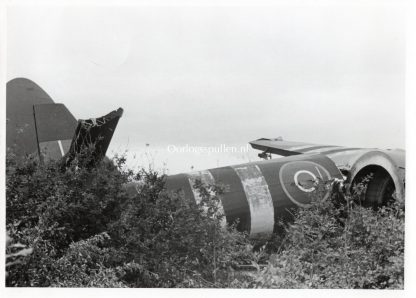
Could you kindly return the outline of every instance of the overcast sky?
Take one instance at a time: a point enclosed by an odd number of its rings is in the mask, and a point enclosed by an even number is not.
[[[254,159],[256,153],[199,155],[193,154],[170,154],[166,149],[168,145],[213,146],[221,144],[241,146],[256,138],[281,136],[288,140],[338,145],[389,148],[405,148],[404,92],[405,56],[405,10],[399,6],[383,5],[354,6],[342,5],[287,6],[279,5],[270,7],[261,6],[197,7],[185,6],[85,7],[56,7],[38,6],[9,8],[7,12],[7,79],[26,77],[36,82],[57,102],[64,103],[77,118],[99,117],[120,106],[125,110],[110,147],[110,152],[128,150],[130,155],[136,154],[138,164],[147,163],[149,154],[158,164],[165,163],[171,173],[226,165]]]

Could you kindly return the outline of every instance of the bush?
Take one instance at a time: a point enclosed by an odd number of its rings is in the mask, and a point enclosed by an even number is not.
[[[115,157],[112,162],[103,162],[94,167],[84,167],[88,162],[88,152],[84,152],[66,168],[55,162],[39,164],[36,159],[30,157],[18,162],[12,157],[6,159],[7,230],[10,236],[7,246],[6,286],[67,287],[187,287],[290,288],[403,288],[404,246],[404,209],[402,201],[376,209],[361,207],[359,199],[365,185],[359,184],[354,195],[339,193],[324,201],[323,192],[335,182],[317,184],[310,208],[293,211],[293,222],[280,224],[277,228],[283,230],[266,243],[252,243],[246,234],[236,231],[235,227],[222,227],[223,216],[218,207],[222,189],[214,185],[203,185],[198,179],[194,186],[203,198],[199,204],[186,200],[178,193],[168,193],[164,186],[165,177],[153,171],[140,170],[137,174],[125,168],[125,157]],[[127,191],[126,182],[137,182],[137,191],[133,195]]]
[[[294,222],[286,227],[286,235],[280,250],[271,256],[267,267],[257,274],[253,287],[292,288],[403,288],[404,270],[404,208],[403,203],[397,201],[390,205],[375,209],[362,207],[359,200],[365,186],[362,184],[358,186],[353,196],[347,195],[336,196],[331,200],[323,200],[322,192],[326,185],[320,184],[318,193],[313,196],[312,204],[309,209],[298,209],[294,217]],[[344,200],[341,204],[336,198]]]
[[[111,266],[112,261],[111,259],[116,252],[113,248],[105,247],[110,239],[107,233],[104,232],[87,239],[72,243],[61,258],[57,259],[53,265],[54,279],[50,286],[59,287],[126,287],[124,283],[119,280],[124,268]]]
[[[138,190],[138,194],[123,205],[123,210],[120,219],[111,225],[111,235],[124,259],[132,260],[147,270],[133,270],[123,279],[132,287],[177,287],[222,287],[231,282],[232,270],[239,263],[250,263],[253,254],[251,245],[248,240],[247,235],[237,232],[233,227],[225,229],[220,225],[224,215],[219,212],[218,203],[221,190],[214,186],[204,186],[197,180],[195,187],[200,191],[202,199],[199,205],[191,201],[187,201],[177,193],[168,193],[164,188],[164,179],[156,174],[142,171],[139,176],[143,182]]]
[[[16,264],[10,271],[6,281],[8,286],[50,286],[53,278],[53,266],[56,260],[65,254],[70,244],[78,241],[87,239],[106,230],[108,224],[119,216],[120,212],[119,207],[125,196],[122,185],[128,181],[129,173],[119,170],[124,162],[121,158],[116,161],[116,165],[109,163],[101,163],[97,168],[89,169],[79,166],[79,161],[74,162],[66,169],[62,169],[61,164],[54,162],[42,164],[30,156],[22,161],[17,161],[13,158],[8,157],[6,161],[6,222],[8,231],[15,240],[34,249],[25,264]]]
[[[79,158],[71,163],[68,168],[62,168],[61,164],[52,162],[43,165],[30,157],[20,163],[12,158],[7,159],[6,181],[7,203],[7,228],[13,239],[33,249],[33,253],[25,258],[25,262],[13,264],[10,268],[6,281],[7,286],[54,286],[77,287],[97,286],[106,287],[222,287],[233,281],[233,268],[238,263],[244,262],[249,263],[253,253],[247,235],[237,232],[233,227],[226,229],[221,227],[222,214],[217,210],[221,189],[214,186],[206,186],[197,181],[196,186],[204,200],[198,205],[194,202],[187,202],[177,194],[167,192],[164,188],[164,177],[152,172],[141,171],[137,173],[124,169],[124,157],[116,157],[113,163],[103,162],[93,168],[81,166],[88,157],[88,152],[84,152]],[[140,182],[140,187],[134,196],[128,195],[125,184],[130,181]]]

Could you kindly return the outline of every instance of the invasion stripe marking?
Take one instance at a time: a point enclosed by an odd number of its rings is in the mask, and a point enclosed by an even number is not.
[[[206,171],[200,171],[188,173],[188,179],[197,204],[201,203],[202,198],[200,194],[199,190],[194,187],[196,180],[199,179],[201,180],[202,184],[206,186],[215,184],[215,180],[214,179],[209,171],[205,170]]]
[[[371,151],[371,149],[367,149],[361,148],[362,149],[357,149],[345,150],[337,152],[333,152],[328,154],[326,153],[330,158],[340,156],[345,156],[358,153],[356,151],[363,152]]]
[[[317,149],[322,149],[327,148],[328,150],[334,148],[341,148],[338,146],[332,146],[324,145],[326,146],[320,145],[322,146],[311,146],[308,148],[304,148],[300,150],[298,150],[298,152],[307,153],[308,153],[308,152],[313,150],[314,151]]]
[[[196,202],[198,205],[202,200],[202,198],[200,194],[199,189],[195,188],[194,186],[197,179],[200,179],[202,183],[205,187],[212,185],[215,185],[215,181],[212,175],[208,170],[203,170],[205,171],[200,171],[188,173],[188,180]],[[223,205],[222,207],[221,199],[218,207],[221,214],[225,215]],[[226,220],[225,216],[224,216],[220,224],[224,227],[226,226]],[[216,194],[212,191],[207,189],[212,197]]]
[[[183,199],[187,199],[195,201],[191,186],[190,186],[188,178],[188,174],[181,174],[171,175],[167,177],[165,185],[167,190],[175,192]]]
[[[222,196],[222,205],[223,205],[228,224],[235,224],[237,221],[237,230],[242,231],[250,231],[250,209],[246,197],[242,183],[240,178],[232,167],[228,166],[226,167],[216,168],[208,170],[213,176],[217,184],[224,187],[224,193]]]
[[[290,147],[286,148],[286,150],[293,151],[297,151],[302,152],[299,150],[303,149],[307,149],[311,148],[315,146],[314,144],[310,144],[301,146]]]
[[[364,148],[344,148],[340,149],[332,150],[322,153],[326,155],[331,155],[335,153],[341,152],[352,151],[357,150],[361,150]]]
[[[330,147],[328,148],[324,148],[312,150],[306,151],[302,153],[307,154],[319,153],[324,154],[327,152],[335,150],[340,150],[344,147]]]
[[[273,233],[274,223],[274,210],[272,198],[266,181],[258,166],[256,165],[246,165],[242,166],[237,166],[233,167],[238,176],[240,177],[249,206],[251,217],[251,221],[250,236],[261,237],[269,237]]]

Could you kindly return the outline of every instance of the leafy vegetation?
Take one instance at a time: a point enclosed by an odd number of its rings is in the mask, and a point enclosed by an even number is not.
[[[357,195],[339,193],[331,199],[323,200],[320,190],[315,193],[310,208],[293,211],[293,222],[281,224],[282,232],[266,243],[255,243],[233,227],[222,228],[223,215],[218,206],[222,191],[221,187],[195,182],[203,200],[199,204],[185,199],[178,193],[169,193],[164,187],[164,176],[152,171],[141,170],[137,172],[126,169],[124,156],[115,157],[112,162],[103,162],[95,167],[83,167],[88,161],[88,151],[65,168],[54,162],[40,164],[31,156],[19,162],[10,154],[6,162],[6,190],[7,200],[6,223],[9,236],[7,245],[6,286],[67,287],[220,287],[253,288],[403,288],[404,218],[404,202],[396,202],[378,209],[364,208],[357,199],[364,186],[360,184],[356,189]],[[125,186],[132,181],[138,182],[137,194],[131,195]],[[329,185],[317,183],[321,190]]]
[[[375,209],[362,207],[359,200],[355,199],[363,190],[363,183],[356,189],[356,195],[352,196],[341,195],[337,198],[343,201],[331,200],[321,200],[322,196],[315,194],[310,209],[299,209],[296,214],[294,222],[287,226],[284,241],[283,248],[270,255],[268,266],[257,274],[253,287],[292,288],[369,288],[376,289],[393,288],[398,289],[403,288],[404,270],[404,203],[397,201],[389,206],[385,206]]]

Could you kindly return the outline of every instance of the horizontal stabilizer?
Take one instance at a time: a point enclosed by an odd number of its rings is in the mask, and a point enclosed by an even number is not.
[[[69,146],[77,124],[76,120],[66,107],[65,105],[52,103],[50,104],[37,104],[33,105],[33,109],[36,131],[36,136],[38,144],[38,149],[42,160],[57,160],[62,158],[69,149]]]
[[[68,110],[64,104],[41,104],[39,105],[34,105],[34,112],[35,116],[37,133],[37,137],[39,142],[44,142],[58,140],[72,139],[77,123],[76,119],[73,116]]]

